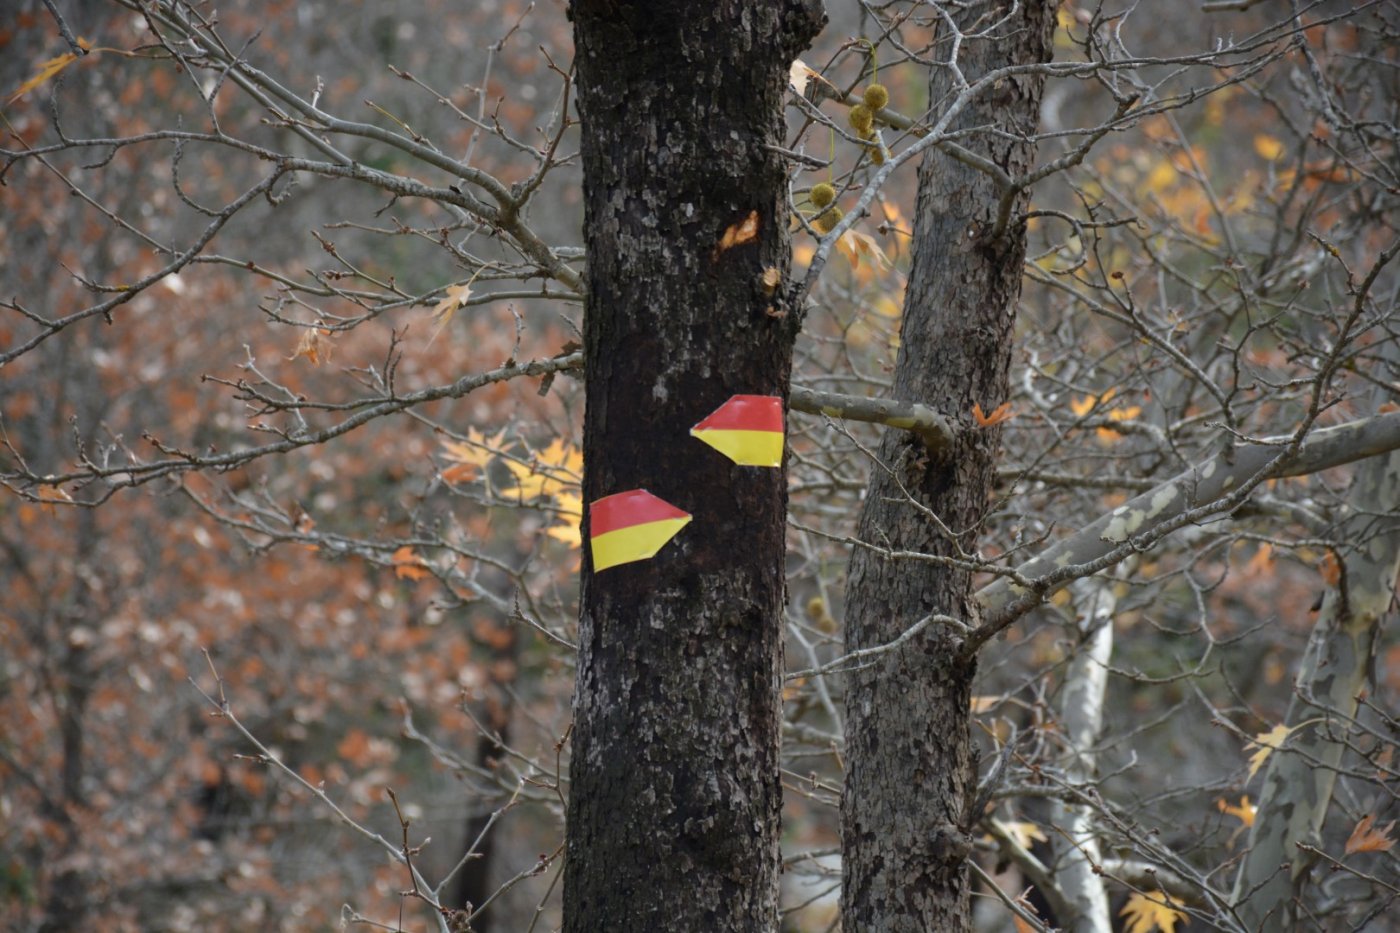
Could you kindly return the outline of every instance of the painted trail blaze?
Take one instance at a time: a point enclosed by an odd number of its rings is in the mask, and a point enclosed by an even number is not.
[[[649,559],[653,556],[692,519],[690,515],[641,488],[597,499],[590,506],[590,541],[594,572],[625,563]]]
[[[784,443],[783,402],[778,396],[735,395],[690,430],[693,436],[724,454],[739,465],[775,467],[781,466]]]

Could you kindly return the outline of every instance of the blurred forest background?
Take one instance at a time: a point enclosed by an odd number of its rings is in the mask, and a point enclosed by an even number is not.
[[[17,930],[321,930],[364,919],[395,929],[433,928],[397,850],[455,906],[475,904],[477,931],[555,929],[579,552],[581,389],[566,367],[523,371],[576,350],[582,305],[557,281],[521,274],[522,258],[444,204],[311,174],[255,191],[269,164],[250,149],[152,136],[148,144],[71,146],[62,141],[219,130],[265,149],[309,159],[315,148],[230,77],[151,54],[152,26],[135,4],[77,0],[56,5],[90,53],[74,59],[44,3],[10,0],[0,14],[0,355],[0,926]],[[1156,62],[1133,73],[1159,104],[1106,128],[1084,158],[1036,184],[999,498],[981,557],[1017,563],[1219,450],[1219,446],[1391,412],[1399,392],[1395,271],[1379,259],[1395,246],[1397,7],[1388,3],[1306,4],[1298,31],[1290,3],[1165,2],[1061,5],[1056,58],[1078,61],[1093,30]],[[1105,849],[1168,880],[1109,885],[1114,915],[1132,931],[1216,928],[1207,885],[1228,891],[1256,816],[1264,768],[1320,720],[1343,750],[1306,897],[1314,929],[1394,929],[1397,710],[1400,648],[1393,625],[1379,630],[1357,710],[1284,724],[1324,596],[1343,586],[1350,546],[1371,538],[1400,503],[1348,509],[1357,465],[1267,482],[1228,520],[1192,524],[1150,551],[1067,588],[984,650],[975,708],[985,772],[1012,747],[1011,774],[991,798],[978,861],[1014,900],[1053,856],[1061,803],[1038,791],[1041,771],[1067,768],[1067,690],[1088,664],[1104,678],[1101,724],[1090,741]],[[216,21],[232,52],[326,110],[421,141],[509,185],[535,185],[528,228],[575,269],[583,220],[566,99],[572,44],[563,0],[392,3],[226,0]],[[856,516],[881,426],[794,412],[790,415],[789,670],[785,765],[785,930],[830,930],[837,919],[842,678],[813,670],[842,654],[842,590]],[[873,59],[896,112],[926,121],[929,16],[914,5],[828,1],[829,27],[802,61],[820,75],[791,100],[794,225],[814,211],[804,192],[821,180],[859,191],[876,167],[831,97],[868,81]],[[884,396],[898,345],[915,176],[901,165],[835,253],[814,290],[793,381],[813,391]],[[1067,76],[1046,86],[1040,161],[1079,145],[1116,111],[1106,88]],[[335,142],[360,165],[419,180],[428,169],[370,135]],[[976,900],[981,930],[1028,928],[982,885]],[[795,234],[795,265],[811,263],[818,243],[809,226]],[[1186,59],[1263,37],[1228,63]],[[887,154],[917,137],[886,126]],[[32,317],[79,316],[50,333]]]

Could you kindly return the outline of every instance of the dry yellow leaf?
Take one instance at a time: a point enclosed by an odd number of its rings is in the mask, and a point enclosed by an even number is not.
[[[1276,138],[1267,134],[1260,133],[1255,135],[1253,139],[1254,150],[1262,158],[1269,161],[1275,161],[1283,154],[1284,148],[1283,144]]]
[[[510,490],[522,501],[543,497],[557,497],[564,489],[580,485],[582,478],[582,452],[562,439],[556,438],[546,449],[532,455],[527,462],[517,459],[508,459],[504,461],[516,482],[515,488]]]
[[[1245,827],[1253,826],[1257,809],[1250,801],[1247,795],[1241,798],[1239,804],[1233,805],[1223,798],[1217,800],[1217,807],[1221,812],[1239,819]]]
[[[1282,747],[1292,729],[1285,724],[1281,724],[1268,731],[1257,734],[1246,746],[1246,751],[1253,749],[1250,760],[1248,778],[1252,779],[1267,760],[1274,749]]]
[[[12,104],[20,97],[50,80],[78,58],[77,53],[68,52],[43,62],[34,76],[25,81],[7,101],[7,105]],[[76,41],[81,49],[89,50],[91,46],[88,40],[80,38]]]
[[[846,258],[853,268],[860,267],[861,257],[869,257],[876,268],[885,269],[891,268],[892,263],[872,236],[852,230],[845,233],[837,242],[837,247]]]
[[[997,826],[1013,839],[1022,849],[1029,849],[1033,841],[1048,841],[1047,835],[1034,823],[1021,821],[1013,821],[1007,822],[995,821]]]
[[[974,714],[982,714],[991,711],[1000,703],[1002,698],[998,696],[973,696],[971,700],[971,712]]]
[[[1132,894],[1119,914],[1128,918],[1124,928],[1124,933],[1152,933],[1156,930],[1160,930],[1164,933],[1173,933],[1177,923],[1184,923],[1187,919],[1186,914],[1173,908],[1167,904],[1165,895],[1161,892],[1152,892],[1151,896],[1140,893]]]
[[[447,324],[458,309],[465,306],[470,297],[475,276],[470,281],[456,285],[450,286],[445,289],[445,297],[434,306],[432,312],[433,317],[439,322],[438,331]]]
[[[581,495],[570,491],[562,491],[555,496],[555,503],[558,509],[561,522],[546,529],[546,534],[550,537],[564,542],[573,548],[581,548],[581,532],[580,528],[583,506]]]
[[[1106,412],[1105,416],[1115,422],[1120,422],[1135,419],[1140,415],[1142,410],[1140,406],[1129,406],[1125,407],[1115,407]],[[1096,436],[1100,442],[1105,444],[1114,443],[1121,439],[1121,433],[1111,427],[1097,427]]]
[[[1116,389],[1110,389],[1101,396],[1087,395],[1077,400],[1071,399],[1069,403],[1071,411],[1078,417],[1083,417],[1093,410],[1099,403],[1107,403],[1116,393]]]
[[[463,442],[448,440],[443,441],[444,455],[455,464],[442,471],[442,476],[445,481],[451,483],[466,482],[475,478],[500,451],[504,431],[498,432],[494,437],[488,438],[482,432],[470,427]]]

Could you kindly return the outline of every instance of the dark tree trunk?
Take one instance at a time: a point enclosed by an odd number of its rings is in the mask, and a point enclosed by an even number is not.
[[[595,571],[585,551],[564,892],[567,931],[765,930],[777,928],[781,617],[784,596],[785,470],[738,466],[689,436],[690,428],[736,393],[787,396],[796,319],[763,286],[765,267],[788,271],[786,168],[769,146],[781,143],[787,67],[822,24],[816,0],[726,0],[716,3],[577,0],[572,4],[584,175],[587,304],[585,322],[585,500],[643,487],[695,518],[652,559]],[[724,248],[723,237],[756,213],[756,237]]]
[[[921,164],[913,256],[893,396],[929,405],[963,428],[956,443],[941,456],[932,456],[913,433],[890,431],[879,452],[894,474],[874,469],[858,528],[860,539],[893,548],[956,558],[976,550],[979,527],[993,486],[999,429],[972,429],[974,404],[989,413],[1007,399],[1013,329],[1025,249],[1023,229],[1014,226],[998,239],[992,237],[1000,194],[991,177],[933,150]],[[931,626],[919,637],[851,676],[847,704],[847,769],[843,802],[843,929],[851,933],[967,930],[969,926],[966,796],[975,773],[969,734],[969,705],[975,661],[962,656],[960,641],[951,629]],[[871,648],[890,642],[929,613],[948,614],[975,623],[970,573],[925,563],[887,561],[858,548],[851,562],[846,615],[848,650]],[[1031,165],[1033,146],[1001,134],[1032,134],[1037,122],[1042,79],[1022,74],[987,88],[949,128],[995,125],[999,135],[979,134],[962,144],[1000,164],[1014,179]],[[969,83],[1005,65],[1048,60],[1055,4],[1039,0],[1025,1],[1013,18],[995,29],[998,39],[966,39],[957,62]],[[945,105],[958,92],[949,68],[932,72],[930,100]],[[902,498],[901,484],[946,525],[951,536]],[[1012,9],[1009,1],[997,12],[975,4],[983,29]],[[945,41],[936,50],[945,57],[951,45]]]

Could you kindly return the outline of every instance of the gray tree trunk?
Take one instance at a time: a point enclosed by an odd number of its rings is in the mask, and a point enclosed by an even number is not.
[[[846,933],[932,931],[951,933],[969,928],[966,790],[975,777],[969,734],[970,697],[975,660],[964,655],[955,632],[930,625],[921,636],[850,676],[847,706],[847,772],[842,805],[843,851],[842,925]],[[933,150],[920,167],[913,256],[892,396],[931,407],[967,427],[975,404],[988,413],[1008,399],[1008,371],[1026,241],[1021,227],[991,240],[1000,193],[990,176]],[[995,478],[999,429],[963,430],[950,448],[932,455],[914,434],[888,431],[879,453],[892,472],[874,469],[858,527],[861,540],[953,558],[976,549],[978,531]],[[974,620],[975,609],[969,572],[925,563],[890,562],[857,548],[851,562],[846,619],[848,650],[887,644],[930,612]],[[1022,74],[1002,81],[976,98],[948,129],[995,124],[999,135],[981,134],[962,142],[1017,177],[1031,166],[1034,146],[1016,137],[1036,130],[1042,79]],[[1031,0],[995,31],[996,39],[967,39],[957,62],[969,83],[1002,65],[1048,61],[1055,4]],[[953,69],[934,68],[930,83],[930,101],[945,101],[959,90]],[[975,6],[981,29],[1012,11],[1012,2]],[[953,532],[950,537],[903,498],[901,485]],[[936,53],[947,57],[952,44],[944,40]]]
[[[1066,669],[1064,685],[1057,704],[1065,749],[1062,765],[1067,783],[1088,788],[1097,780],[1097,744],[1102,725],[1105,695],[1114,641],[1113,619],[1118,601],[1111,579],[1083,578],[1072,585],[1076,610],[1083,616],[1081,638]],[[1053,800],[1050,807],[1055,877],[1070,915],[1056,918],[1065,929],[1074,933],[1112,933],[1108,894],[1098,867],[1103,863],[1093,808],[1079,803]]]
[[[769,930],[777,928],[781,631],[786,470],[737,466],[688,435],[691,427],[735,394],[787,395],[797,315],[763,287],[764,268],[788,272],[789,252],[785,165],[768,146],[781,145],[788,67],[824,21],[817,1],[728,0],[718,3],[577,0],[572,4],[583,161],[587,264],[584,350],[587,378],[584,444],[586,502],[641,487],[693,515],[693,522],[651,559],[594,572],[585,547],[564,885],[565,929],[576,932]],[[756,214],[755,235],[721,239]]]
[[[1364,691],[1380,623],[1395,597],[1395,579],[1400,567],[1400,452],[1368,460],[1358,467],[1350,498],[1353,515],[1345,521],[1336,539],[1354,545],[1343,554],[1340,584],[1326,594],[1296,679],[1295,694],[1284,723],[1295,729],[1287,738],[1285,751],[1272,751],[1265,768],[1261,795],[1234,893],[1237,912],[1249,930],[1291,929],[1300,919],[1295,912],[1294,891],[1306,881],[1315,857],[1298,848],[1298,843],[1320,846],[1319,834],[1329,809],[1338,766],[1342,763],[1350,721],[1358,707],[1357,697]]]

